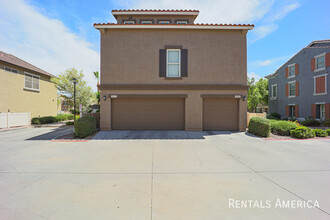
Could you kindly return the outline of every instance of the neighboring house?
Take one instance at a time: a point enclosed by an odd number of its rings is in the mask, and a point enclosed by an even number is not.
[[[254,25],[199,24],[193,22],[200,12],[195,10],[113,10],[112,13],[118,23],[93,24],[101,32],[101,83],[99,87],[101,92],[101,130],[122,129],[134,129],[201,130],[235,130],[245,131],[247,118],[247,54],[246,35],[249,30],[253,29]]]
[[[57,113],[70,113],[71,106],[68,103],[65,97],[59,94],[58,93],[57,101],[58,99],[57,103],[58,101],[57,106]]]
[[[330,40],[321,40],[317,41],[314,41],[300,51],[282,66],[273,74],[266,76],[269,80],[269,112],[276,112],[284,116],[295,118],[302,120],[307,117],[311,117],[323,120],[330,118],[330,100],[328,75],[330,68]]]
[[[54,76],[10,54],[0,51],[0,113],[14,112],[16,113],[27,112],[31,112],[31,117],[46,116],[55,116],[57,113],[57,91],[54,85],[50,80]]]
[[[268,113],[269,106],[262,103],[259,103],[256,108],[256,113],[261,113],[265,112]]]

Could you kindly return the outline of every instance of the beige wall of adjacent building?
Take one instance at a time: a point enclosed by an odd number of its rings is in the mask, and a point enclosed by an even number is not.
[[[31,117],[46,116],[56,116],[57,112],[57,91],[53,83],[50,82],[50,77],[43,75],[30,71],[26,71],[23,69],[6,64],[0,63],[0,112],[8,112],[8,111],[17,113],[22,112],[31,112]],[[39,85],[39,92],[24,89],[25,83],[25,77],[24,72],[35,74],[40,76]],[[5,71],[4,68],[6,66],[7,66],[18,70],[18,74],[14,73]]]

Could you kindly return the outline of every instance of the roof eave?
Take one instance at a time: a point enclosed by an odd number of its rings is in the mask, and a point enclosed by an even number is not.
[[[97,29],[101,29],[105,28],[108,29],[218,29],[239,30],[252,30],[254,27],[254,25],[185,25],[187,24],[181,25],[163,25],[165,24],[160,25],[156,25],[150,24],[151,25],[146,24],[140,25],[132,25],[124,24],[126,25],[120,24],[94,24],[94,28]]]

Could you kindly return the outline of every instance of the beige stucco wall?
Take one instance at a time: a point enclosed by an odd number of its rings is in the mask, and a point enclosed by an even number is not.
[[[8,112],[8,111],[17,113],[22,112],[31,112],[31,117],[46,116],[56,116],[57,112],[57,91],[53,83],[50,82],[50,77],[42,75],[40,75],[39,86],[40,92],[29,91],[24,89],[25,81],[24,70],[19,68],[8,65],[7,66],[18,70],[20,72],[17,74],[5,71],[4,70],[4,64],[0,63],[0,112]],[[39,75],[37,73],[29,71],[35,75]]]
[[[246,85],[247,81],[246,40],[246,33],[240,30],[176,30],[142,29],[108,29],[101,36],[101,84],[162,84],[242,84]],[[184,77],[180,80],[169,80],[159,77],[159,49],[163,49],[167,45],[181,45],[184,49],[188,49],[188,77]]]
[[[137,84],[150,85],[165,84],[169,85],[173,84],[196,85],[214,84],[229,85],[247,85],[246,31],[238,30],[209,30],[137,29],[106,29],[101,35],[101,116],[101,130],[111,130],[111,99],[103,100],[103,95],[120,94],[183,94],[187,95],[185,113],[185,130],[202,130],[203,126],[203,100],[200,94],[211,94],[224,95],[226,94],[247,96],[247,90],[243,88],[240,90],[215,90],[211,89],[201,90],[170,90],[118,90],[102,89],[102,85],[113,84]],[[188,50],[188,77],[184,77],[176,80],[159,77],[159,49],[163,49],[167,45],[179,45]],[[241,98],[239,101],[239,131],[245,131],[246,127],[246,115],[247,103]]]
[[[247,96],[247,90],[183,90],[133,90],[105,90],[101,92],[101,97],[106,96],[112,95],[127,94],[182,94],[187,95],[185,102],[185,130],[196,131],[201,131],[203,128],[203,99],[200,95],[205,94],[230,95],[236,95]],[[100,128],[103,130],[111,130],[111,98],[108,98],[104,101],[103,97],[100,103],[101,113]],[[239,130],[244,132],[246,128],[247,114],[247,98],[243,102],[243,98],[239,98]]]

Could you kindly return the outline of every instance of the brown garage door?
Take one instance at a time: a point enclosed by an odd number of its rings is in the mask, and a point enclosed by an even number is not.
[[[112,129],[117,130],[184,130],[184,117],[185,102],[183,98],[118,98],[116,99],[112,99],[112,113],[111,117],[112,125]]]
[[[238,130],[238,103],[237,99],[223,98],[203,98],[203,130],[221,130],[234,131]]]

